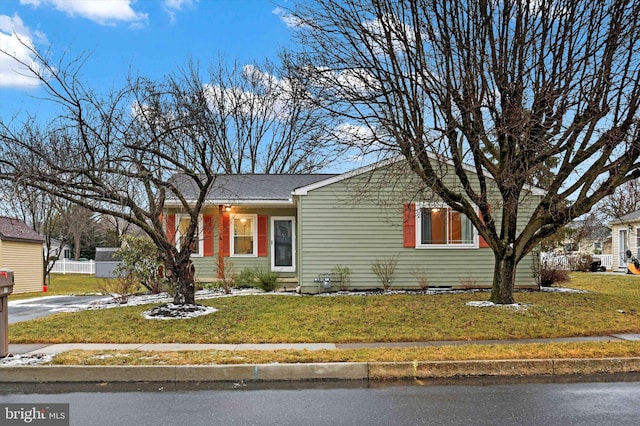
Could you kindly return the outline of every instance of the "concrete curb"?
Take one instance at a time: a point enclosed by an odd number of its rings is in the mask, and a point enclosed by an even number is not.
[[[438,361],[404,362],[277,364],[256,364],[197,366],[34,366],[0,367],[0,383],[78,383],[109,382],[113,383],[132,382],[165,382],[174,383],[197,382],[238,382],[349,380],[385,380],[501,376],[556,376],[582,374],[640,372],[640,357],[630,358],[569,359]]]

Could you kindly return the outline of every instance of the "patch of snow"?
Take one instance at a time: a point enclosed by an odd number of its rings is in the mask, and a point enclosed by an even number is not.
[[[466,306],[477,307],[491,307],[495,306],[495,303],[488,301],[470,301],[465,304]]]
[[[516,309],[524,309],[526,310],[528,305],[515,303],[513,304],[495,304],[494,302],[486,301],[470,301],[465,304],[466,306],[483,308],[490,307],[506,307]]]
[[[38,365],[50,362],[53,358],[53,355],[45,354],[29,354],[27,355],[9,355],[3,358],[0,358],[0,366],[19,366]]]
[[[129,306],[137,306],[158,303],[171,303],[174,299],[165,292],[157,294],[149,294],[133,295],[129,296],[126,303],[121,303],[115,298],[97,301],[85,305],[84,309],[105,309]],[[271,292],[267,293],[262,290],[253,288],[245,289],[232,289],[231,294],[226,294],[223,290],[215,289],[206,289],[197,291],[195,294],[196,300],[202,300],[240,296],[257,295],[277,295],[298,296],[300,295],[290,292]]]
[[[584,290],[575,289],[558,287],[541,287],[541,291],[546,292],[550,292],[571,293],[588,293],[588,291]]]
[[[426,290],[389,290],[385,291],[380,289],[351,291],[339,291],[319,293],[313,296],[318,297],[354,296],[364,296],[387,295],[417,295],[421,294],[425,295],[446,294],[461,294],[486,293],[490,290],[480,289],[463,289],[457,290],[449,288],[431,288]]]
[[[61,296],[45,296],[41,297],[18,300],[9,300],[8,305],[12,307],[44,308],[52,312],[77,312],[83,310],[92,309],[93,304],[98,304],[109,303],[112,299],[108,297],[95,301],[84,303],[80,303],[68,304],[63,307],[55,303],[47,303],[51,299],[56,299]]]
[[[176,305],[172,303],[168,303],[156,307],[150,310],[143,312],[143,316],[147,319],[165,320],[176,319],[188,319],[210,314],[217,311],[217,309],[211,307],[200,305]]]
[[[487,293],[491,290],[481,289],[470,289],[430,288],[426,290],[389,290],[385,291],[380,289],[364,291],[360,290],[352,291],[333,291],[325,292],[314,295],[302,295],[297,292],[265,292],[261,289],[251,288],[232,289],[228,295],[223,289],[217,289],[206,289],[200,290],[195,293],[196,300],[204,300],[230,297],[263,295],[268,296],[319,297],[323,297],[391,295],[406,294],[410,295],[461,294]],[[84,303],[71,304],[61,308],[57,305],[50,305],[46,303],[48,299],[55,298],[60,296],[46,296],[33,299],[27,299],[8,302],[11,307],[16,305],[47,308],[52,311],[59,312],[75,312],[86,310],[106,309],[130,306],[136,306],[161,303],[167,305],[172,305],[173,298],[167,292],[158,294],[142,294],[129,296],[126,303],[120,303],[115,296]],[[178,309],[167,311],[168,319],[181,318],[190,318],[215,312],[215,308],[202,307],[208,309],[204,312],[172,312]],[[566,288],[552,287],[542,287],[542,291],[550,292],[587,293],[586,291]],[[476,302],[482,303],[482,307],[487,307],[489,302]],[[513,307],[521,308],[525,305],[509,305]],[[152,319],[160,319],[157,313]]]
[[[195,294],[196,299],[200,300],[240,296],[261,295],[295,296],[299,297],[301,295],[295,292],[266,292],[260,289],[254,288],[241,288],[239,289],[232,289],[230,294],[226,294],[222,289],[205,289],[197,291]]]
[[[111,358],[129,357],[130,355],[126,353],[118,353],[114,354],[104,354],[96,355],[92,358],[96,359],[103,360]]]
[[[102,300],[89,303],[86,309],[105,309],[129,306],[138,306],[147,304],[168,302],[174,300],[166,293],[161,293],[157,294],[151,294],[133,295],[129,296],[126,303],[120,303],[117,296],[110,299]]]

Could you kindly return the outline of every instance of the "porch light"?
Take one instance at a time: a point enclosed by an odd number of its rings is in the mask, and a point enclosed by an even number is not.
[[[231,210],[231,206],[229,205],[225,205],[225,210],[226,212],[230,212]]]

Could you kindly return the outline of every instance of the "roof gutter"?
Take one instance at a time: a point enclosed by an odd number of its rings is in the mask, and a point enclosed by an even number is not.
[[[292,198],[286,199],[287,200],[281,199],[250,200],[227,199],[213,200],[205,200],[204,204],[205,206],[216,205],[233,205],[240,206],[244,205],[248,206],[267,205],[271,205],[275,206],[279,205],[286,206],[292,206],[295,204]],[[164,206],[167,207],[182,207],[183,205],[179,200],[166,200]],[[194,200],[187,200],[189,205],[193,205],[197,202]]]

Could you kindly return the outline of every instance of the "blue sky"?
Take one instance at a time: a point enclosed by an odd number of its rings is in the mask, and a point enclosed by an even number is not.
[[[71,59],[88,52],[92,55],[82,69],[81,77],[90,87],[100,91],[120,86],[129,71],[151,77],[158,77],[171,72],[193,59],[206,68],[210,64],[217,64],[220,57],[230,66],[236,59],[239,63],[262,62],[265,58],[276,59],[278,50],[292,43],[285,12],[275,3],[287,5],[288,0],[273,2],[266,0],[1,0],[0,4],[0,49],[18,52],[17,36],[40,50],[50,49],[55,62],[63,55]],[[19,69],[4,55],[0,54],[0,118],[5,119],[17,111],[34,113],[43,106],[36,98],[44,93],[31,80],[19,77]]]

